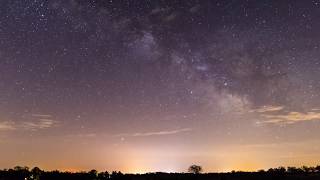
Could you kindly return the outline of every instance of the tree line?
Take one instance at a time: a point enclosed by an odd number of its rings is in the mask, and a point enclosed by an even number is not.
[[[320,179],[320,166],[311,167],[307,166],[297,167],[286,167],[271,168],[267,170],[261,170],[254,172],[250,172],[232,171],[228,173],[201,173],[203,169],[198,165],[193,165],[188,168],[188,173],[166,173],[158,172],[154,173],[138,174],[124,174],[119,171],[106,172],[99,172],[93,169],[94,170],[79,172],[67,172],[55,170],[53,171],[47,171],[41,170],[38,166],[31,169],[25,166],[17,166],[13,168],[0,170],[0,180],[52,180],[57,179],[62,180],[66,179],[71,180],[75,179],[88,180],[156,180],[160,180],[164,179],[173,180],[204,179],[205,180],[210,179],[229,180],[240,180],[244,179],[249,180],[262,179],[260,180],[275,179],[291,179],[296,180],[300,179],[313,180]]]

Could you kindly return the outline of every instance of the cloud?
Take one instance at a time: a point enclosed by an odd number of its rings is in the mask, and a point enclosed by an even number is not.
[[[275,112],[283,110],[285,108],[282,106],[263,106],[257,109],[251,110],[250,112],[266,113],[269,112]]]
[[[54,120],[50,119],[43,119],[45,118],[34,121],[27,121],[22,123],[22,128],[27,130],[31,130],[33,131],[41,129],[46,129],[51,127],[55,125],[57,123]]]
[[[14,125],[14,123],[11,123],[7,121],[2,121],[4,122],[0,122],[0,131],[5,130],[12,130],[16,129]]]
[[[49,114],[32,114],[28,116],[26,116],[18,121],[0,121],[0,131],[11,130],[21,130],[34,131],[42,129],[47,129],[53,127],[57,124],[57,121],[52,119],[53,116]]]
[[[19,128],[26,130],[36,131],[37,130],[50,128],[56,125],[57,123],[58,122],[52,119],[54,117],[50,114],[44,114],[38,113],[36,114],[31,114],[31,118],[27,119],[20,124]]]
[[[53,116],[49,114],[32,114],[33,117],[45,118],[49,118]]]
[[[97,134],[95,133],[80,133],[78,134],[72,134],[67,136],[71,137],[86,138],[92,138],[97,137]]]
[[[141,137],[154,136],[158,136],[169,135],[178,134],[180,133],[192,131],[192,129],[190,128],[182,128],[184,129],[168,130],[164,131],[150,132],[142,132],[144,133],[139,132],[130,134],[118,134],[114,136],[116,137]]]
[[[260,117],[264,119],[262,122],[258,122],[261,123],[282,124],[291,124],[303,121],[307,121],[320,120],[320,114],[319,110],[320,109],[314,108],[309,111],[305,112],[289,111],[283,111],[286,109],[282,106],[263,106],[263,107],[249,111],[259,113]]]
[[[320,120],[320,112],[315,112],[311,111],[309,112],[304,113],[300,112],[290,112],[286,114],[277,114],[275,115],[267,114],[260,115],[268,120],[263,121],[263,123],[280,123],[291,124],[302,121],[307,121]]]

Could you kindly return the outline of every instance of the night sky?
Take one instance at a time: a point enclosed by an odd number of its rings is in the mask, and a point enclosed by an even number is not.
[[[17,165],[38,166],[47,170],[56,169],[74,171],[95,169],[100,170],[120,170],[124,172],[147,172],[152,171],[183,172],[192,164],[199,164],[207,171],[254,170],[282,166],[318,165],[320,153],[320,0],[230,0],[226,1],[206,0],[158,0],[11,0],[0,0],[0,168],[9,168]]]

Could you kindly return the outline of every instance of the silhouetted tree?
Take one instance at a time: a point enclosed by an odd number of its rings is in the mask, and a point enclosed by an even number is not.
[[[297,174],[305,172],[300,168],[292,167],[288,167],[287,170],[288,173]]]
[[[315,170],[315,168],[306,166],[302,166],[302,170],[306,173],[314,172]]]
[[[315,173],[316,171],[315,167],[309,167],[310,171],[310,172]]]
[[[120,171],[116,172],[118,171],[113,171],[111,175],[110,176],[111,179],[121,179],[121,178],[123,175]]]
[[[190,173],[197,174],[201,173],[203,169],[202,168],[201,166],[197,165],[192,165],[188,168],[188,172]]]
[[[266,171],[269,173],[274,173],[275,172],[274,168],[270,168]]]
[[[89,171],[88,174],[89,174],[91,179],[97,179],[98,174],[97,170],[93,169]]]
[[[277,173],[281,173],[282,174],[286,172],[286,168],[284,167],[277,167],[279,168],[275,168],[275,172]]]
[[[100,180],[104,180],[109,179],[109,175],[108,171],[104,171],[106,172],[100,172],[98,175],[98,179]]]
[[[27,179],[29,176],[29,168],[25,166],[24,167],[20,166],[15,166],[13,169],[13,174],[20,179],[20,178],[23,179]]]
[[[40,180],[40,177],[42,173],[42,170],[40,169],[41,168],[35,167],[31,170],[31,174],[30,178],[36,180]]]

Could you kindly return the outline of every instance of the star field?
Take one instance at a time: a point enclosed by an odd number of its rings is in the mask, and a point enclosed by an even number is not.
[[[85,170],[95,168],[99,170],[120,170],[126,172],[167,171],[184,171],[190,164],[197,163],[202,164],[206,171],[253,170],[277,166],[316,165],[319,158],[320,112],[320,21],[320,1],[313,0],[307,1],[255,1],[251,0],[241,1],[172,1],[94,0],[90,1],[74,0],[30,1],[0,0],[0,153],[6,157],[0,160],[0,167],[6,168],[21,164],[31,166],[40,166],[47,169]],[[251,154],[253,159],[245,159],[246,154]]]

